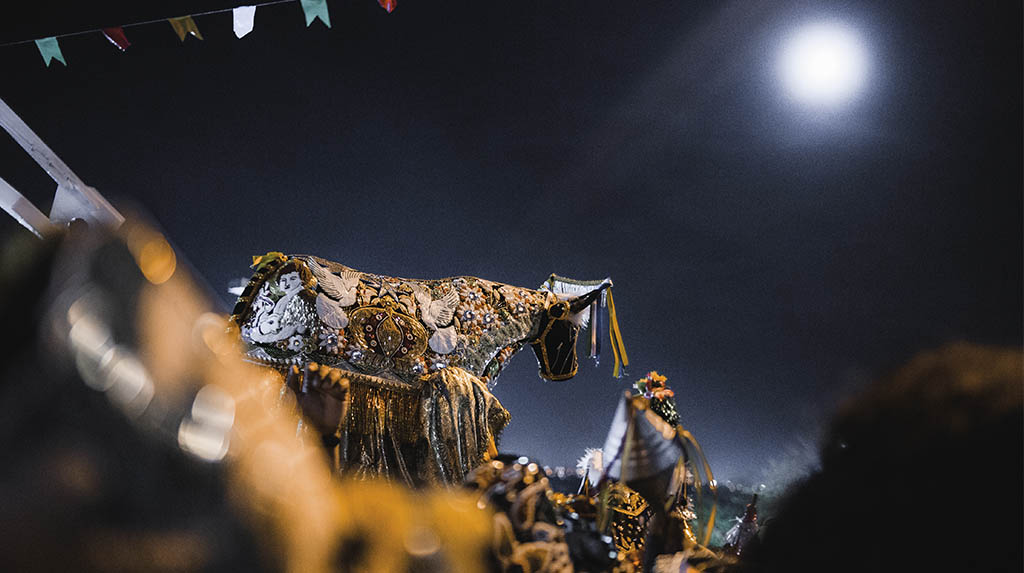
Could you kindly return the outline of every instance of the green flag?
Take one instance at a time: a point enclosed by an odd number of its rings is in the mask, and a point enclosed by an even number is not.
[[[319,17],[322,22],[329,28],[331,27],[327,4],[325,0],[301,0],[301,5],[304,12],[307,28],[313,20]]]
[[[53,59],[60,61],[63,65],[67,66],[66,62],[61,51],[56,37],[47,37],[49,38],[37,39],[35,42],[48,68]]]

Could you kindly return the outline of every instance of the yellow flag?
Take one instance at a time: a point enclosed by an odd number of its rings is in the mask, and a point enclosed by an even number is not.
[[[186,34],[190,34],[202,41],[203,38],[191,16],[183,16],[185,17],[170,18],[168,21],[178,36],[180,41],[184,42]]]

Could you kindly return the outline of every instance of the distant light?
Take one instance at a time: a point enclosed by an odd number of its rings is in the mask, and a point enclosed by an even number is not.
[[[837,23],[815,23],[797,29],[785,42],[779,57],[779,71],[782,80],[791,97],[798,102],[813,106],[834,107],[853,99],[862,89],[868,74],[868,60],[865,48],[858,33],[852,29]]]
[[[239,296],[243,293],[245,288],[248,284],[249,280],[248,278],[238,278],[231,280],[228,284],[227,292],[235,296]]]

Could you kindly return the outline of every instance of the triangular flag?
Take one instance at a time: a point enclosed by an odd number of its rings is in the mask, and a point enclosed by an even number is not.
[[[190,34],[202,41],[203,38],[191,16],[183,16],[185,17],[170,18],[168,21],[177,34],[180,41],[184,42],[186,34]]]
[[[35,42],[45,62],[47,67],[49,67],[52,60],[55,59],[67,66],[66,62],[63,56],[58,43],[56,37],[47,37],[49,38],[37,39]]]
[[[319,18],[329,29],[331,26],[326,0],[301,0],[301,5],[304,12],[307,28],[315,18]]]
[[[254,24],[254,18],[256,6],[240,6],[232,9],[233,19],[233,30],[237,38],[242,38],[253,30]]]
[[[393,12],[397,5],[397,0],[378,0],[380,6],[386,10],[389,13]]]
[[[111,27],[109,28],[103,28],[102,32],[107,39],[113,44],[119,48],[123,53],[131,44],[126,37],[122,27]]]

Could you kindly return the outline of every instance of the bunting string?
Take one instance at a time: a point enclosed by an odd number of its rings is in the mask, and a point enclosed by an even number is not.
[[[119,25],[119,28],[125,28],[141,26],[164,22],[173,18],[171,17],[160,18]],[[89,29],[61,34],[57,34],[50,37],[57,38],[64,38],[84,35],[102,32],[102,29]],[[293,2],[298,0],[269,0],[249,5],[255,8]],[[233,11],[234,8],[226,8],[190,14],[187,16],[196,17],[222,13]],[[0,47],[31,43],[37,40],[30,39],[9,42],[0,44]]]
[[[70,32],[37,39],[29,39],[0,43],[0,48],[31,43],[36,44],[47,66],[54,60],[67,64],[58,41],[60,39],[97,33],[101,34],[122,52],[132,45],[123,29],[168,21],[182,42],[190,35],[201,41],[202,36],[194,20],[195,17],[231,12],[233,16],[233,30],[237,38],[241,38],[253,30],[255,12],[257,8],[293,2],[298,2],[302,9],[307,27],[318,18],[327,28],[331,27],[327,0],[266,0],[264,1],[228,8],[212,10],[185,15],[140,21],[116,26]],[[397,5],[397,0],[376,0],[382,9],[390,13],[394,11]]]

